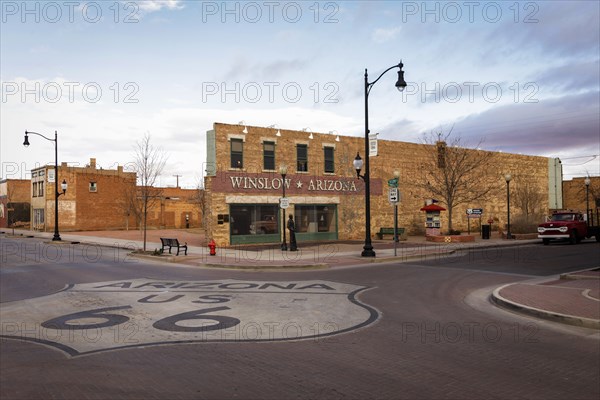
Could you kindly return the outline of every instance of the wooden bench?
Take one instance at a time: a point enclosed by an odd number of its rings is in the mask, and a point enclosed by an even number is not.
[[[162,254],[167,246],[169,249],[169,254],[171,254],[171,250],[174,246],[178,249],[176,254],[178,257],[180,249],[184,249],[184,255],[187,255],[187,241],[184,245],[180,244],[177,238],[160,238],[162,246],[161,251]]]
[[[378,239],[382,240],[384,235],[392,235],[392,239],[393,238],[394,232],[394,228],[392,227],[381,227],[379,231],[379,232],[375,233],[378,238]],[[401,227],[398,227],[397,230],[398,237],[398,241],[401,240],[406,240],[405,233],[405,228]]]

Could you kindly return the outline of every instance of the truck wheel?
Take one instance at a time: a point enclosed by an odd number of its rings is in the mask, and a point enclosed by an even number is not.
[[[569,238],[569,242],[572,246],[573,245],[577,243],[578,243],[577,236],[577,234],[576,230],[572,230],[570,233]]]
[[[543,239],[543,245],[549,245],[550,241],[550,239]]]

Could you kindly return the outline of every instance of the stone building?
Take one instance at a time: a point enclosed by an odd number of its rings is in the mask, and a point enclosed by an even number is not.
[[[282,236],[281,223],[283,216],[278,204],[284,190],[290,204],[285,213],[295,217],[298,241],[363,239],[365,234],[365,216],[364,181],[358,177],[352,163],[359,152],[364,159],[365,138],[321,133],[215,123],[212,130],[207,132],[207,155],[205,185],[206,238],[212,238],[221,246],[249,243],[278,243]],[[412,234],[424,234],[425,216],[420,210],[432,194],[423,188],[428,176],[439,172],[435,164],[437,146],[385,140],[377,140],[377,155],[370,158],[371,232],[373,236],[381,228],[393,226],[393,208],[388,201],[388,180],[394,177],[394,170],[400,171],[399,184],[401,199],[399,206],[399,225]],[[527,183],[543,194],[541,209],[548,210],[550,204],[560,200],[552,188],[559,188],[562,177],[555,159],[540,157],[474,150],[467,150],[489,158],[489,162],[479,181],[494,188],[486,198],[456,206],[453,211],[453,228],[466,231],[470,226],[491,220],[502,226],[506,223],[507,205],[505,174],[510,173],[513,178],[510,184],[511,193]],[[472,223],[467,219],[466,210],[470,208],[483,208],[482,219]],[[285,182],[278,170],[283,163],[288,167]],[[447,225],[447,213],[442,212],[441,221],[442,232]]]
[[[29,228],[30,218],[30,180],[18,179],[4,179],[0,181],[0,228],[14,227],[25,228]]]
[[[563,186],[564,208],[567,209],[577,210],[586,213],[586,192],[585,177],[578,177],[563,182]],[[587,205],[589,205],[590,221],[595,225],[600,225],[600,177],[590,177],[590,184],[587,191]]]

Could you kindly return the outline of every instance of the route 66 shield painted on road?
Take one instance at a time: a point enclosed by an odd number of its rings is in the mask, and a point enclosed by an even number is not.
[[[356,296],[368,287],[329,281],[249,281],[231,280],[209,281],[169,281],[145,279],[70,285],[62,291],[48,296],[0,304],[1,337],[33,341],[59,348],[72,356],[119,348],[175,343],[296,340],[322,337],[338,334],[369,325],[377,319],[379,314],[375,309],[360,302]]]

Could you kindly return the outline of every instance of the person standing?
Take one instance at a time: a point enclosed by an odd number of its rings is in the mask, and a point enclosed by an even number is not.
[[[290,241],[290,251],[297,251],[297,246],[295,234],[296,229],[295,227],[295,223],[293,217],[293,215],[289,215],[289,218],[287,223],[287,227],[289,231]]]

